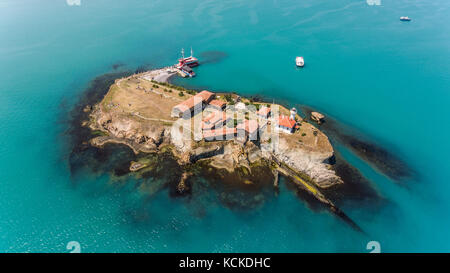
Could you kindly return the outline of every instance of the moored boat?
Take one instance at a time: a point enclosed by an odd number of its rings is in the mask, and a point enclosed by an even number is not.
[[[187,65],[185,65],[179,68],[180,72],[186,76],[182,76],[184,77],[193,77],[195,76],[195,72]]]
[[[187,57],[184,56],[184,49],[182,49],[181,54],[182,54],[182,58],[178,59],[179,63],[178,65],[183,66],[181,65],[186,65],[190,67],[194,67],[199,65],[199,62],[197,58],[193,56],[193,51],[191,47],[191,56]]]
[[[407,16],[402,16],[401,18],[400,16],[400,21],[412,21],[410,20],[412,19]]]
[[[195,73],[191,68],[199,65],[198,60],[198,59],[193,56],[193,52],[191,47],[191,56],[187,57],[184,56],[184,49],[181,50],[181,52],[182,58],[179,59],[177,65],[176,63],[175,67],[179,72],[181,76],[186,77],[194,77]]]
[[[297,67],[303,67],[304,65],[304,61],[303,57],[296,57],[296,63]]]

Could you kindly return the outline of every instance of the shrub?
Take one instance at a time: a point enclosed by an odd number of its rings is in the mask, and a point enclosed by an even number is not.
[[[180,91],[178,95],[181,97],[185,96],[184,95],[183,91]]]
[[[225,98],[227,102],[232,102],[233,100],[231,95],[230,94],[226,94],[225,96],[224,94],[224,98]]]

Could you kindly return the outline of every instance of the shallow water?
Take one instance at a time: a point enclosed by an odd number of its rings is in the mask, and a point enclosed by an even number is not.
[[[65,0],[44,2],[7,0],[0,3],[0,93],[0,252],[65,252],[68,241],[79,241],[84,252],[170,252],[174,251],[251,252],[306,252],[365,251],[367,241],[378,240],[383,251],[449,251],[449,211],[450,145],[448,141],[450,117],[449,102],[450,43],[448,17],[450,3],[444,0],[428,1],[382,1],[382,6],[370,6],[364,1],[294,1],[282,0],[242,1],[105,1],[81,1],[81,6],[68,6]],[[167,188],[151,195],[140,187],[142,181],[131,178],[112,179],[107,173],[82,169],[72,176],[69,165],[70,145],[66,132],[69,127],[70,111],[93,78],[116,69],[121,71],[170,65],[177,59],[180,47],[191,47],[205,62],[196,69],[197,78],[175,81],[185,85],[217,91],[236,91],[242,94],[265,96],[295,105],[307,105],[328,115],[396,155],[416,171],[417,175],[398,184],[362,160],[344,145],[334,143],[341,156],[362,172],[386,201],[381,205],[346,203],[342,208],[367,234],[358,233],[327,211],[314,210],[282,181],[278,196],[268,197],[261,207],[250,211],[229,209],[220,202],[219,193],[197,182],[191,198],[171,198]],[[302,69],[295,69],[294,59],[298,54],[305,58],[306,66]],[[414,18],[410,23],[399,22],[398,18],[405,15]]]

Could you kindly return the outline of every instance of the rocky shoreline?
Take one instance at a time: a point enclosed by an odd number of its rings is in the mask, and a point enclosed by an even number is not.
[[[334,172],[328,160],[333,157],[334,151],[326,136],[308,123],[302,121],[301,126],[316,133],[316,141],[323,141],[322,145],[317,147],[294,143],[284,135],[280,137],[279,149],[272,152],[264,152],[252,142],[248,142],[244,145],[237,144],[232,141],[220,141],[209,143],[203,141],[186,146],[173,136],[170,124],[162,124],[157,121],[138,120],[126,115],[117,114],[113,111],[105,109],[104,105],[100,104],[84,108],[90,110],[90,120],[86,125],[93,131],[100,131],[106,134],[91,139],[90,143],[95,146],[100,147],[107,143],[123,144],[128,146],[136,153],[153,153],[166,146],[170,146],[180,165],[192,164],[200,159],[211,158],[213,165],[222,167],[230,171],[234,168],[244,167],[248,169],[250,164],[263,158],[271,161],[274,157],[277,161],[282,162],[291,168],[308,176],[311,181],[319,188],[326,188],[343,182]]]

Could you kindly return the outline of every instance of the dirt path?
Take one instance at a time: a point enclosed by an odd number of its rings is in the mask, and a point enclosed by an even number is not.
[[[150,118],[145,117],[140,115],[141,114],[133,113],[133,115],[145,120],[154,121],[165,122],[169,123],[173,123],[176,121],[164,119]]]

